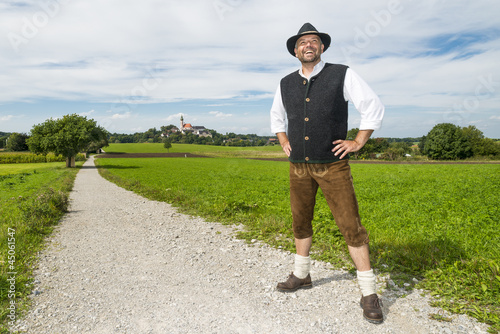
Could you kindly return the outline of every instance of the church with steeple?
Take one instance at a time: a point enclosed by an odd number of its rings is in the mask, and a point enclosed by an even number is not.
[[[180,121],[180,126],[179,131],[183,134],[191,133],[198,136],[207,137],[212,137],[211,133],[203,126],[193,126],[189,123],[184,123],[184,119],[182,114],[181,116]]]

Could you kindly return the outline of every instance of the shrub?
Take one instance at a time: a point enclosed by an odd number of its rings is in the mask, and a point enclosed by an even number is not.
[[[31,153],[24,152],[20,153],[0,153],[0,164],[23,163],[34,163],[57,162],[64,162],[66,158],[61,155],[56,155],[53,153],[49,153],[45,155],[41,154],[37,154]],[[84,154],[78,154],[75,159],[77,161],[85,161],[86,159]]]
[[[50,226],[54,221],[54,217],[58,218],[68,211],[69,202],[69,198],[67,194],[61,191],[56,191],[49,187],[48,189],[30,198],[22,198],[18,208],[21,210],[23,219],[27,224],[29,228],[37,232],[43,232],[45,227]]]

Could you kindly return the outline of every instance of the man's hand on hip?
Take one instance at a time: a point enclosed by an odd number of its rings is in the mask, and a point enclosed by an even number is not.
[[[332,151],[336,157],[341,153],[340,159],[343,159],[348,153],[355,152],[359,151],[366,143],[370,137],[374,130],[359,130],[355,140],[337,140],[332,143],[335,145]]]
[[[355,141],[345,140],[338,140],[333,142],[334,145],[336,145],[332,150],[332,151],[336,157],[337,156],[341,153],[340,159],[343,159],[348,153],[360,151],[359,150],[364,146]]]

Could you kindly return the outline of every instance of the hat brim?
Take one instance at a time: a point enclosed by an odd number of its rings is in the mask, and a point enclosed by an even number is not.
[[[298,39],[303,36],[313,34],[319,36],[324,46],[324,48],[323,52],[325,52],[329,47],[331,43],[331,38],[328,34],[324,33],[320,33],[315,31],[309,31],[311,32],[306,32],[290,37],[287,41],[286,45],[289,52],[292,56],[296,57],[295,52],[295,45]]]

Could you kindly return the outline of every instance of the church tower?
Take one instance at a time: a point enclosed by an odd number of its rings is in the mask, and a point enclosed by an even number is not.
[[[184,127],[184,122],[183,115],[181,115],[180,122],[180,128],[181,132],[183,131]]]

